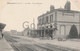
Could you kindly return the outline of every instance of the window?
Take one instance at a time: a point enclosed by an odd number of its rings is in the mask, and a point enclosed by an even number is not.
[[[42,19],[42,24],[44,24],[44,16]]]
[[[46,18],[46,23],[48,23],[48,15]]]
[[[39,22],[40,25],[41,23],[41,19],[40,18],[38,22]]]
[[[50,22],[53,22],[53,15],[50,15]]]
[[[40,23],[40,18],[38,21],[39,25]]]

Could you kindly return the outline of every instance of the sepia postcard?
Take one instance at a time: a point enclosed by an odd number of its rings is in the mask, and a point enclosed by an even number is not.
[[[0,0],[0,51],[80,51],[80,7],[79,3],[80,5],[80,0]]]

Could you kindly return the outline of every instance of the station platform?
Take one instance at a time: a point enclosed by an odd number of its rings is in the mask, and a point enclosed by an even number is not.
[[[10,45],[5,39],[6,38],[0,38],[0,51],[14,51],[12,47]]]

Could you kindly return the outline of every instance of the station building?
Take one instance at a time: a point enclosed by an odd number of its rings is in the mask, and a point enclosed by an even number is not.
[[[40,34],[38,35],[43,36],[45,37],[48,33],[48,35],[52,34],[50,35],[56,38],[60,36],[63,36],[64,37],[69,35],[71,28],[73,25],[78,29],[74,31],[77,31],[79,36],[80,27],[80,23],[79,25],[80,19],[80,12],[79,11],[71,10],[71,5],[70,1],[67,1],[65,5],[64,4],[64,8],[60,8],[56,9],[55,8],[52,4],[50,7],[50,11],[48,11],[44,14],[40,15],[38,18],[38,25],[37,26]]]

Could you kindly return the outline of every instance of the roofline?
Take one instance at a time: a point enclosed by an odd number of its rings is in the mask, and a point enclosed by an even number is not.
[[[38,18],[43,16],[47,14],[49,14],[53,12],[59,12],[57,11],[66,12],[71,12],[80,13],[80,11],[70,10],[69,10],[61,9],[63,10],[59,9],[55,9],[52,11],[50,11],[46,13],[39,16],[38,17]]]

